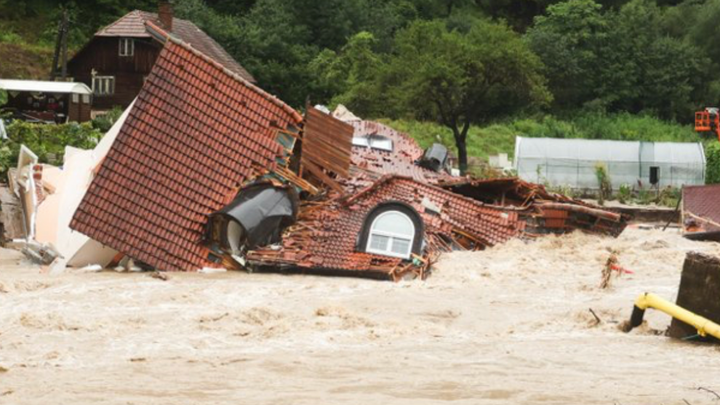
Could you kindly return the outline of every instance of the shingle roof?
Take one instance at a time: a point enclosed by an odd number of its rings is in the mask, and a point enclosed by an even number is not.
[[[353,146],[351,158],[353,165],[372,173],[379,175],[396,175],[409,177],[421,182],[436,184],[442,181],[449,181],[454,178],[445,172],[440,173],[421,167],[414,163],[423,156],[424,151],[412,137],[380,123],[369,121],[355,121],[350,123],[355,127],[354,136],[381,135],[393,140],[393,151],[386,151],[367,147]]]
[[[276,141],[277,129],[300,125],[302,118],[296,111],[180,41],[172,39],[167,41],[133,108],[74,216],[70,227],[102,243],[159,269],[190,271],[207,265],[207,249],[200,244],[208,214],[220,209],[232,199],[242,183],[275,167],[275,160],[283,148]]]
[[[368,213],[379,204],[385,202],[403,202],[414,208],[420,215],[425,226],[425,237],[434,250],[444,250],[438,246],[451,238],[454,232],[464,233],[481,242],[482,246],[491,246],[522,234],[525,224],[519,217],[517,212],[488,207],[483,204],[442,189],[401,176],[385,176],[368,187],[345,200],[339,198],[325,203],[309,202],[300,209],[299,224],[284,235],[281,249],[259,249],[247,255],[249,261],[261,264],[282,264],[318,270],[341,270],[366,273],[382,273],[392,278],[402,260],[394,258],[357,251],[355,245]],[[422,204],[425,199],[442,211],[438,214],[433,213]]]
[[[172,34],[201,52],[247,80],[255,83],[255,78],[236,61],[214,40],[190,21],[174,18]],[[151,37],[146,27],[147,22],[158,22],[158,17],[156,13],[134,10],[99,31],[94,35],[101,37]]]
[[[707,185],[705,186],[683,186],[682,193],[683,216],[685,221],[684,228],[686,232],[715,232],[720,231],[720,185]]]
[[[134,10],[107,26],[99,30],[95,35],[101,37],[150,37],[150,34],[146,31],[145,22],[151,19],[156,19],[158,18],[157,14],[142,11],[138,10]]]

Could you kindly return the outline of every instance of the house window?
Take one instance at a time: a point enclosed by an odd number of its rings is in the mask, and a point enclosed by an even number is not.
[[[411,254],[415,235],[415,227],[412,220],[405,214],[399,211],[386,211],[375,218],[370,228],[368,236],[366,251],[372,253],[388,256],[397,257],[405,259],[409,259]]]
[[[130,38],[121,38],[119,41],[119,55],[122,56],[133,56],[134,54],[134,39]]]
[[[113,95],[115,88],[115,80],[114,76],[95,76],[93,79],[93,93],[98,96],[107,95]]]

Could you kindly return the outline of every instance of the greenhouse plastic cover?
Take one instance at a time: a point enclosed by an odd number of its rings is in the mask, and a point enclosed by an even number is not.
[[[704,184],[705,160],[704,151],[701,143],[683,143],[566,139],[517,137],[515,149],[515,167],[522,180],[580,189],[596,189],[598,184],[594,169],[598,163],[606,166],[613,188],[618,188],[621,184],[636,185],[640,182],[644,186],[650,186],[650,167],[659,167],[659,187]]]

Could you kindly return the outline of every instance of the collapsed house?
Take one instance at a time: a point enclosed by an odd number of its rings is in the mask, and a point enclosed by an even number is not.
[[[73,257],[83,242],[82,264],[96,258],[101,266],[113,266],[128,258],[147,267],[165,271],[192,271],[207,267],[269,271],[296,271],[308,273],[350,275],[396,280],[408,277],[426,277],[439,254],[455,250],[478,250],[516,238],[531,239],[546,233],[563,233],[577,229],[616,236],[623,230],[629,218],[546,191],[544,187],[511,178],[484,180],[450,175],[447,148],[438,144],[424,150],[409,136],[379,123],[362,120],[340,106],[332,115],[308,106],[305,116],[185,42],[147,21],[148,28],[164,37],[164,46],[136,101],[102,143],[102,149],[90,152],[81,193],[73,193],[76,202],[60,208],[72,234],[55,238],[86,238],[76,244]]]
[[[293,109],[178,39],[169,38],[127,119],[77,210],[70,227],[105,245],[158,269],[177,271],[190,271],[211,265],[210,249],[202,243],[209,214],[218,211],[231,202],[244,185],[270,173],[281,173],[277,168],[287,165],[285,149],[277,140],[282,135],[293,138],[303,118]]]

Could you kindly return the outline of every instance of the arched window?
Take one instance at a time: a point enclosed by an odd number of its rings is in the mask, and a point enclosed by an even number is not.
[[[376,217],[372,223],[368,234],[366,252],[371,253],[401,258],[405,259],[409,259],[412,251],[415,234],[415,226],[412,220],[405,214],[399,211],[386,211]]]

